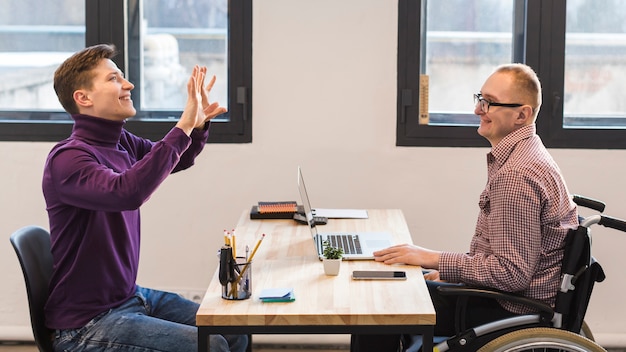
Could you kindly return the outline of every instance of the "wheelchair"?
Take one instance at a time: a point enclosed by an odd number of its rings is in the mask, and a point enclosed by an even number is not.
[[[580,218],[580,223],[577,229],[570,230],[567,235],[561,272],[562,279],[554,309],[542,302],[508,293],[485,288],[465,286],[449,286],[437,287],[441,294],[457,296],[459,308],[456,312],[456,335],[445,339],[434,347],[434,351],[441,352],[447,351],[456,352],[476,351],[481,352],[559,351],[584,352],[607,351],[594,341],[590,329],[583,321],[595,282],[601,282],[606,278],[603,269],[591,254],[591,226],[595,224],[626,232],[626,221],[602,214],[606,205],[601,201],[573,194],[572,198],[578,206],[591,209],[599,213]],[[525,304],[533,309],[536,313],[516,316],[469,328],[463,327],[464,315],[464,307],[468,306],[471,297],[482,297]]]

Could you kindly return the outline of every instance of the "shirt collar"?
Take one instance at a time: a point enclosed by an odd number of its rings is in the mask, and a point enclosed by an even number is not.
[[[492,160],[497,161],[500,165],[504,163],[515,147],[520,141],[533,137],[536,133],[536,127],[535,123],[530,125],[524,126],[510,133],[501,140],[497,145],[493,147],[488,155],[488,160]]]
[[[125,121],[116,121],[80,114],[76,114],[71,116],[75,121],[72,132],[72,136],[76,138],[88,141],[93,144],[108,146],[115,146],[119,143]]]

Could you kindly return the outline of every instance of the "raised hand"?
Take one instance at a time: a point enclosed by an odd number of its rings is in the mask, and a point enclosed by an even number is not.
[[[208,95],[216,80],[214,75],[208,85],[204,89],[204,82],[206,74],[206,67],[202,67],[195,65],[187,84],[188,98],[183,112],[176,126],[182,129],[188,136],[194,128],[203,128],[206,122],[219,115],[226,112],[226,108],[220,106],[217,102],[209,103]]]
[[[210,103],[209,98],[209,94],[216,80],[215,74],[211,79],[207,85],[206,88],[201,90],[202,104],[202,112],[205,118],[203,122],[207,122],[217,116],[227,111],[226,107],[221,107],[218,102]],[[205,72],[206,74],[206,68],[203,68]]]

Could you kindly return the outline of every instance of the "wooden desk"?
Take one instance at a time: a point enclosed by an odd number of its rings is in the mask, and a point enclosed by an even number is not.
[[[196,317],[199,339],[199,351],[209,351],[209,334],[287,334],[291,333],[308,334],[423,334],[425,343],[424,351],[432,351],[433,327],[435,320],[435,312],[421,272],[421,268],[413,266],[391,266],[371,261],[343,261],[339,276],[325,276],[321,262],[317,257],[314,243],[308,228],[291,220],[250,220],[248,211],[243,211],[236,228],[237,254],[242,256],[246,243],[252,248],[262,234],[266,235],[255,256],[252,265],[252,298],[240,301],[229,301],[221,298],[221,288],[216,271],[207,290]],[[401,210],[368,210],[369,219],[330,219],[327,225],[317,227],[319,232],[344,231],[389,231],[398,244],[412,242],[405,219]],[[353,281],[351,277],[352,270],[406,270],[407,281]],[[275,303],[264,303],[259,300],[259,294],[262,288],[294,287],[295,302]]]

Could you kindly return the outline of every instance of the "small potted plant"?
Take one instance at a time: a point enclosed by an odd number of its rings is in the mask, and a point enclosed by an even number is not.
[[[334,276],[338,275],[343,254],[343,249],[341,248],[331,246],[328,240],[322,241],[323,251],[323,259],[324,271],[326,275]]]

